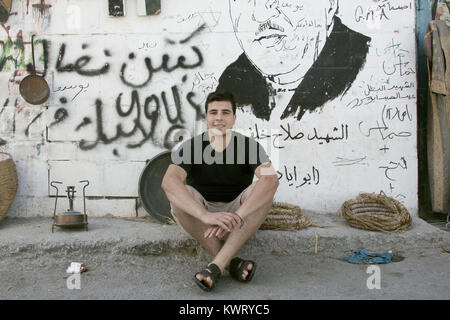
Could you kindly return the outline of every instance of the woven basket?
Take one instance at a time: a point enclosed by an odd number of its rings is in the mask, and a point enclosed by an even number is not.
[[[309,218],[301,213],[300,207],[286,203],[274,202],[271,209],[268,214],[264,223],[260,226],[260,230],[300,230],[314,225]]]
[[[361,193],[356,199],[345,201],[340,210],[340,214],[343,215],[349,225],[355,228],[373,231],[379,231],[387,233],[398,232],[403,232],[409,229],[413,223],[409,212],[401,203],[394,199],[383,195]]]
[[[10,154],[0,152],[0,221],[4,219],[9,208],[14,200],[17,191],[18,185],[18,180],[16,168],[15,164]]]

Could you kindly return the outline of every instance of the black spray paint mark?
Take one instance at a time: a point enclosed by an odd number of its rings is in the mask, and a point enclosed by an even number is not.
[[[170,57],[167,53],[162,56],[162,64],[158,67],[153,67],[151,58],[147,56],[144,60],[147,71],[147,75],[146,80],[138,84],[129,82],[125,78],[127,63],[123,63],[121,69],[120,74],[120,78],[124,84],[134,89],[141,88],[147,85],[151,80],[154,74],[163,71],[169,73],[177,69],[193,69],[198,67],[203,64],[203,57],[201,51],[196,47],[194,46],[190,48],[194,51],[198,60],[190,64],[186,64],[186,57],[182,55],[177,58],[177,62],[174,66],[170,66]],[[130,61],[135,59],[134,53],[130,53],[129,57]]]
[[[68,111],[64,108],[61,108],[57,109],[54,115],[54,117],[55,121],[54,121],[51,123],[50,123],[49,127],[51,127],[59,123],[60,123],[65,120],[68,116]]]
[[[47,74],[49,62],[48,45],[48,41],[44,39],[45,40],[42,40],[43,51],[44,69],[42,76],[45,77]]]
[[[161,97],[166,111],[168,121],[173,124],[178,122],[178,119],[181,123],[185,122],[183,118],[182,119],[181,108],[181,104],[180,97],[178,92],[178,88],[174,85],[171,89],[172,91],[172,95],[174,100],[175,110],[176,108],[175,116],[171,116],[171,115],[173,108],[171,108],[168,102],[165,92],[162,92]]]
[[[75,130],[77,131],[83,127],[92,123],[91,119],[87,117],[84,117],[82,123],[81,123],[77,126]]]
[[[25,134],[28,138],[29,134],[29,129],[32,124],[39,118],[40,118],[43,113],[42,111],[41,113],[39,113],[36,117],[35,116],[27,126],[24,132],[25,132]]]
[[[188,42],[194,37],[200,33],[205,29],[206,25],[206,23],[203,24],[191,33],[188,37],[184,39],[179,42],[180,44],[184,44]]]
[[[143,107],[140,101],[139,95],[137,91],[133,90],[131,94],[131,104],[124,104],[129,108],[125,108],[122,102],[123,93],[119,94],[116,100],[115,107],[116,112],[119,117],[126,118],[134,114],[134,127],[128,132],[123,129],[120,123],[116,125],[116,132],[114,136],[109,137],[104,133],[103,103],[101,99],[96,99],[96,117],[95,122],[97,134],[97,138],[94,142],[90,142],[83,139],[80,143],[80,149],[85,150],[90,150],[96,147],[98,143],[109,144],[121,138],[129,138],[136,135],[141,135],[142,139],[136,143],[127,143],[126,148],[137,148],[142,146],[146,141],[154,139],[155,129],[160,120],[161,108],[164,108],[167,115],[167,121],[172,125],[165,137],[164,146],[173,146],[175,142],[170,140],[175,130],[186,130],[182,124],[185,122],[182,114],[181,101],[178,88],[174,85],[171,89],[173,103],[169,103],[168,94],[164,91],[161,92],[160,97],[154,94],[146,97]],[[86,117],[82,121],[76,128],[76,132],[94,122],[90,118]],[[191,106],[196,110],[197,118],[201,117],[201,111],[199,106],[192,102]],[[145,118],[149,124],[144,124]],[[192,101],[193,96],[188,93]]]
[[[121,102],[122,92],[116,100],[116,110],[119,116],[124,117],[128,117],[135,109],[137,114],[134,122],[134,126],[132,130],[128,132],[124,131],[121,124],[116,124],[116,133],[114,137],[109,137],[104,133],[103,114],[103,102],[99,99],[96,100],[96,114],[97,136],[96,141],[90,143],[84,139],[80,141],[80,148],[83,150],[89,150],[95,148],[100,141],[105,144],[109,144],[117,140],[122,137],[125,138],[130,137],[140,132],[143,137],[141,141],[137,143],[128,143],[126,148],[136,148],[141,146],[149,139],[153,136],[158,114],[159,114],[159,109],[152,112],[144,112],[145,117],[150,116],[151,124],[151,128],[147,131],[141,121],[142,108],[137,91],[134,90],[131,95],[131,103],[130,107],[127,111],[123,111]],[[146,99],[144,109],[147,108],[147,103],[151,102],[152,99]]]
[[[95,119],[88,117],[84,117],[81,123],[77,124],[76,131],[83,130],[94,124],[97,135],[95,141],[82,140],[79,145],[81,150],[90,150],[96,147],[98,143],[109,144],[121,138],[127,138],[141,136],[141,141],[127,144],[126,148],[136,148],[141,146],[148,140],[155,142],[154,137],[155,128],[161,119],[161,111],[165,110],[166,119],[171,125],[164,138],[164,146],[172,146],[174,142],[172,138],[188,131],[183,127],[185,120],[183,116],[181,91],[177,85],[173,85],[168,92],[162,91],[158,94],[151,94],[146,97],[142,106],[138,92],[134,89],[131,94],[131,103],[122,104],[123,92],[118,95],[115,105],[115,111],[119,117],[124,118],[134,117],[133,121],[134,125],[130,130],[125,130],[120,123],[116,125],[114,134],[110,136],[104,130],[105,126],[103,112],[104,104],[100,97],[95,100]],[[189,47],[194,54],[193,59],[182,54],[172,58],[168,53],[162,55],[160,66],[153,66],[151,57],[144,57],[144,61],[146,73],[144,82],[136,83],[126,80],[126,72],[129,62],[136,62],[136,54],[132,51],[128,56],[129,61],[122,64],[120,71],[120,78],[125,85],[135,89],[145,87],[153,78],[154,74],[163,72],[170,73],[178,69],[193,69],[203,65],[203,54],[196,46]],[[92,76],[108,73],[110,64],[105,64],[102,68],[94,69],[85,69],[92,58],[86,55],[79,58],[73,63],[64,63],[66,44],[61,44],[56,65],[57,72],[75,72],[79,74]],[[197,103],[195,93],[191,91],[184,96],[188,103],[195,111],[196,121],[204,117],[202,106]],[[55,124],[64,120],[67,116],[67,112],[63,107],[55,116]],[[203,30],[205,26],[200,26],[190,36],[179,42],[186,43]],[[185,73],[181,79],[184,84],[188,77]],[[112,55],[105,48],[104,53],[107,57]],[[112,153],[118,157],[118,150],[114,149]],[[67,99],[63,97],[61,103],[67,103]],[[84,44],[81,48],[85,49],[89,46]],[[70,89],[65,87],[60,90]]]
[[[184,139],[184,135],[183,134],[186,130],[183,126],[179,125],[174,125],[168,129],[164,138],[164,144],[163,144],[166,149],[171,150],[176,144]]]
[[[194,102],[195,93],[193,92],[189,92],[186,97],[187,100],[191,106],[195,109],[196,113],[196,121],[198,121],[204,119],[205,115],[203,112],[202,106]]]
[[[110,70],[110,65],[106,62],[101,68],[95,69],[83,69],[91,62],[91,57],[86,55],[82,56],[75,61],[75,63],[69,63],[64,65],[63,61],[65,56],[66,44],[62,44],[60,48],[56,64],[56,70],[59,72],[75,72],[81,75],[86,76],[96,76],[100,75],[105,74]]]

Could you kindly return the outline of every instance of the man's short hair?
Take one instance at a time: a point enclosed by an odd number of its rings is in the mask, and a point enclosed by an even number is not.
[[[208,104],[215,101],[226,101],[230,102],[232,106],[233,114],[236,114],[236,105],[233,94],[231,92],[222,90],[218,90],[218,91],[211,92],[207,97],[205,104],[205,113],[207,113],[208,109]]]

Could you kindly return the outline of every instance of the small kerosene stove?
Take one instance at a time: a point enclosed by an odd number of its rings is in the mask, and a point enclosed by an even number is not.
[[[55,184],[63,184],[58,181],[53,181],[49,184],[56,189],[56,194],[53,220],[52,231],[53,234],[55,226],[65,228],[79,228],[84,227],[87,232],[88,230],[88,221],[86,211],[85,193],[85,189],[89,184],[89,180],[83,180],[79,183],[86,183],[83,187],[83,193],[84,213],[74,211],[73,204],[75,197],[75,186],[67,186],[66,192],[69,203],[69,208],[67,211],[57,214],[56,213],[57,203],[59,191]]]

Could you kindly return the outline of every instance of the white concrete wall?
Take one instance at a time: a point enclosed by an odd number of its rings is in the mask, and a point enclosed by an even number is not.
[[[16,163],[19,176],[19,190],[9,216],[53,215],[54,193],[48,182],[55,180],[77,185],[77,195],[82,195],[79,180],[90,179],[91,185],[86,189],[87,195],[96,197],[86,202],[89,215],[104,215],[133,216],[137,215],[138,179],[146,160],[174,145],[164,137],[169,130],[180,126],[192,134],[201,130],[203,126],[196,119],[195,105],[199,105],[202,115],[205,96],[217,87],[223,71],[243,53],[233,29],[228,1],[195,0],[191,1],[163,0],[160,14],[156,16],[138,16],[136,1],[126,0],[126,17],[109,17],[107,0],[46,0],[43,5],[38,1],[15,0],[13,4],[12,15],[0,30],[0,151],[11,153]],[[262,142],[279,172],[280,186],[275,199],[300,205],[304,210],[320,213],[336,212],[344,201],[353,198],[360,192],[384,193],[404,203],[413,215],[418,215],[416,131],[416,99],[415,2],[406,0],[340,0],[338,15],[347,27],[371,38],[369,50],[365,63],[348,90],[328,101],[312,112],[307,111],[300,120],[291,117],[281,120],[274,116],[269,121],[257,118],[248,106],[238,109],[236,128],[256,136],[256,126]],[[31,62],[31,33],[36,33],[35,53],[38,72],[45,73],[51,89],[50,101],[38,106],[29,105],[19,94],[19,81],[28,74],[26,65]],[[302,1],[268,1],[292,13],[306,11]],[[168,59],[167,70],[153,71],[150,81],[146,61],[151,61],[154,70],[161,65],[165,55]],[[317,27],[305,27],[300,34],[315,39]],[[242,17],[240,35],[255,33]],[[115,104],[120,97],[122,111],[134,108],[129,115],[119,115]],[[293,59],[286,44],[277,51],[286,52],[285,63]],[[266,64],[274,49],[260,49]],[[356,53],[344,43],[339,47],[351,56]],[[137,129],[128,136],[117,134],[119,124],[125,133]],[[175,104],[173,91],[179,92],[180,104]],[[156,113],[156,100],[160,101],[160,110]],[[167,108],[163,102],[163,95],[167,96]],[[81,202],[76,202],[77,209],[82,210]],[[249,7],[241,7],[250,16]],[[266,4],[257,2],[260,10]],[[180,57],[185,57],[184,63],[178,63]],[[43,51],[47,40],[47,55]],[[279,111],[283,102],[277,101]],[[270,138],[261,137],[264,131]],[[66,201],[59,204],[65,209]],[[314,23],[311,16],[306,21]]]

